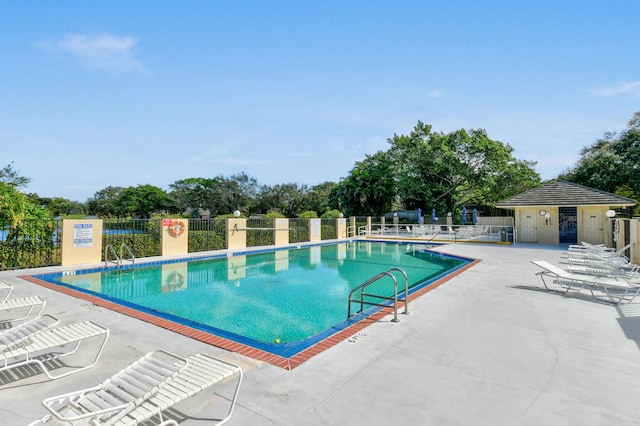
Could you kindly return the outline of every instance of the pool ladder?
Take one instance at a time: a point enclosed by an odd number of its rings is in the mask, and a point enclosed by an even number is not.
[[[125,260],[130,261],[133,266],[135,263],[135,257],[132,252],[130,248],[123,242],[120,247],[120,251],[119,256],[111,244],[107,245],[105,249],[105,267],[110,263],[115,263],[119,269]],[[124,254],[128,254],[130,256],[125,259]]]
[[[391,322],[398,322],[397,312],[398,298],[398,283],[396,277],[391,273],[395,271],[400,272],[404,277],[405,286],[404,293],[404,298],[401,303],[404,303],[404,314],[408,314],[408,276],[404,270],[397,268],[392,268],[387,271],[379,273],[370,279],[354,288],[349,294],[348,307],[348,314],[347,319],[351,318],[352,315],[356,315],[351,313],[351,306],[354,302],[360,304],[360,310],[357,312],[362,312],[364,308],[364,305],[387,307],[391,305],[387,302],[391,301],[394,313],[394,317]],[[380,295],[365,293],[366,288],[370,285],[385,277],[390,277],[393,282],[393,297],[388,297]],[[388,303],[377,303],[364,300],[365,297],[388,301],[386,302]],[[353,296],[355,292],[359,292],[359,297],[355,298]]]

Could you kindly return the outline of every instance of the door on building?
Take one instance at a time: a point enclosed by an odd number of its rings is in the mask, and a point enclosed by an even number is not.
[[[577,222],[577,207],[559,207],[559,243],[577,244],[577,237],[578,233]]]
[[[518,241],[523,242],[533,243],[537,242],[537,234],[536,217],[537,211],[534,209],[530,210],[522,210],[520,217],[520,227],[518,237]]]
[[[584,241],[591,244],[600,244],[604,243],[604,226],[605,222],[602,210],[594,209],[584,209],[583,212],[581,232]]]

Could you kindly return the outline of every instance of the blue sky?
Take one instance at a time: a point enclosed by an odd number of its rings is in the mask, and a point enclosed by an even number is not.
[[[245,172],[263,184],[294,183],[312,185],[346,177],[356,162],[388,146],[387,138],[409,132],[419,120],[445,133],[460,129],[485,129],[491,139],[512,145],[516,159],[537,161],[536,169],[543,179],[553,178],[574,164],[581,150],[608,132],[624,130],[633,113],[640,110],[640,2],[636,1],[361,1],[81,1],[43,2],[0,0],[0,168],[9,163],[32,182],[23,191],[84,202],[105,187],[149,184],[168,190],[170,183],[190,177],[212,177]]]

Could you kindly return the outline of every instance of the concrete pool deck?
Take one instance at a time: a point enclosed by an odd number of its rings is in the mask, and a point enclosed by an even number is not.
[[[110,329],[112,334],[96,367],[52,382],[41,374],[20,380],[0,382],[0,417],[3,425],[23,425],[46,414],[39,402],[49,396],[93,386],[149,351],[162,348],[182,355],[205,352],[240,365],[245,374],[237,405],[228,425],[500,425],[572,425],[639,424],[636,407],[640,385],[640,301],[618,307],[592,301],[590,297],[563,296],[546,292],[535,273],[540,270],[529,260],[540,258],[558,264],[564,248],[523,244],[513,246],[478,244],[449,244],[435,250],[482,261],[414,301],[407,316],[400,315],[400,323],[392,323],[388,316],[290,371],[197,341],[192,339],[23,280],[18,277],[34,271],[0,271],[0,281],[15,285],[12,297],[39,295],[48,301],[44,312],[56,316],[64,323],[90,319]],[[201,398],[183,404],[169,414],[186,425],[209,424],[225,402],[210,391]],[[224,393],[233,387],[231,382],[215,389],[216,393]]]

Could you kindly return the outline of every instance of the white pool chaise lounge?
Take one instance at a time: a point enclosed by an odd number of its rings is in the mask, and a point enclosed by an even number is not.
[[[0,282],[0,292],[5,292],[7,293],[3,296],[5,297],[0,298],[0,301],[4,301],[7,300],[13,289],[13,286],[5,283],[4,282]]]
[[[56,318],[48,314],[47,314],[23,322],[13,327],[0,330],[0,351],[4,351],[9,346],[16,345],[21,341],[28,339],[32,335],[38,332],[48,329],[57,325],[60,321]]]
[[[551,292],[567,293],[573,290],[578,292],[582,290],[589,290],[594,299],[618,304],[632,301],[640,292],[640,284],[630,282],[621,277],[613,277],[592,275],[580,273],[573,273],[543,260],[534,259],[530,261],[534,264],[543,269],[543,270],[537,273],[540,277],[546,289]],[[550,286],[547,280],[551,281],[559,287],[560,291]],[[602,293],[606,298],[604,298],[598,293]]]
[[[238,366],[202,353],[190,357],[186,359],[166,351],[158,350],[147,354],[106,380],[98,386],[48,398],[42,404],[50,414],[30,424],[47,424],[51,422],[61,422],[98,425],[133,425],[152,419],[156,420],[158,425],[177,425],[177,421],[164,417],[162,412],[226,379],[238,375],[237,382],[228,413],[217,424],[226,423],[231,416],[237,397],[242,378],[242,369]]]
[[[45,300],[39,296],[31,296],[29,297],[13,298],[0,301],[0,323],[19,322],[31,318],[38,317],[42,312],[46,304]]]
[[[91,321],[85,321],[78,323],[42,329],[21,337],[0,347],[0,372],[23,366],[34,364],[42,369],[46,376],[50,379],[55,379],[82,371],[92,367],[98,360],[109,336],[109,330]],[[74,366],[71,370],[65,369],[65,372],[53,375],[47,365],[51,360],[59,360],[76,352],[82,343],[91,339],[102,339],[100,346],[93,360],[85,366]],[[72,345],[70,350],[64,349]]]

